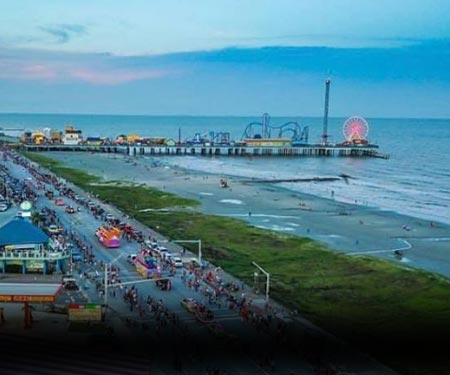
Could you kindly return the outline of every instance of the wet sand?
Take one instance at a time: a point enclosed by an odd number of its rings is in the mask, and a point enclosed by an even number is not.
[[[256,184],[244,183],[244,179],[221,175],[219,170],[215,175],[165,166],[155,158],[131,158],[122,155],[77,153],[47,153],[46,156],[55,158],[74,168],[81,169],[107,180],[118,180],[147,185],[185,197],[199,200],[201,205],[197,210],[204,213],[236,217],[259,227],[318,240],[336,251],[355,255],[372,255],[410,266],[420,268],[450,276],[450,226],[442,223],[435,223],[431,225],[429,221],[361,205],[342,203],[306,194],[296,193],[273,184],[260,183]],[[397,249],[403,249],[404,255],[402,260],[396,259],[393,252]],[[220,178],[227,178],[229,188],[221,188]]]

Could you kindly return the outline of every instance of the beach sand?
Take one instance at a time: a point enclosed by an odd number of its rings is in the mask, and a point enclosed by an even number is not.
[[[205,213],[235,217],[258,227],[274,230],[288,234],[312,238],[325,244],[334,251],[356,255],[371,255],[407,265],[450,276],[450,226],[442,223],[431,223],[426,220],[411,217],[362,205],[342,203],[333,200],[295,192],[280,187],[275,184],[244,183],[242,178],[221,175],[219,170],[215,175],[165,166],[158,158],[131,158],[125,155],[77,153],[46,153],[45,155],[61,161],[71,167],[84,170],[105,180],[124,181],[139,184],[144,184],[188,198],[192,198],[201,202],[198,211]],[[397,249],[404,249],[404,259],[397,260],[393,252]],[[227,178],[229,188],[221,188],[220,178]]]

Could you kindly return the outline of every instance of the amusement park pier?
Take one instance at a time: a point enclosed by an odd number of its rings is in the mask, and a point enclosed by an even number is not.
[[[363,146],[355,146],[311,145],[286,147],[266,146],[214,146],[194,145],[190,146],[182,145],[167,146],[117,145],[31,145],[25,144],[21,146],[24,150],[35,152],[63,151],[86,152],[115,153],[126,154],[132,156],[144,155],[159,156],[233,156],[256,157],[260,156],[267,157],[281,156],[302,157],[332,157],[336,156],[347,157],[375,157],[388,159],[389,155],[378,152],[378,147],[373,145]]]
[[[310,143],[309,138],[309,126],[301,126],[298,122],[292,121],[279,125],[270,124],[270,114],[264,113],[260,121],[251,122],[246,127],[240,140],[232,140],[229,132],[217,132],[211,131],[206,134],[196,133],[193,137],[181,140],[181,129],[179,129],[178,139],[157,137],[141,137],[136,134],[125,135],[121,134],[115,140],[97,137],[88,137],[84,139],[81,130],[77,130],[72,126],[66,126],[64,133],[47,129],[43,131],[31,132],[25,132],[21,138],[20,146],[27,151],[80,151],[110,153],[118,153],[134,156],[143,155],[166,156],[176,155],[181,156],[229,156],[262,157],[285,156],[310,157],[375,157],[387,159],[389,156],[378,151],[378,145],[369,142],[368,138],[369,126],[366,120],[359,116],[352,116],[345,121],[342,128],[344,141],[340,143],[329,142],[331,136],[328,132],[328,119],[330,86],[331,82],[328,78],[325,82],[325,103],[322,135],[317,143]]]

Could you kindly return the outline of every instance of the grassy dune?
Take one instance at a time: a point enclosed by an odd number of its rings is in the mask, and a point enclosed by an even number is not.
[[[178,210],[171,212],[140,212],[142,208],[181,207],[194,206],[197,202],[141,186],[97,185],[99,179],[84,172],[67,168],[55,161],[37,154],[25,154],[30,158],[84,189],[99,195],[102,200],[110,202],[150,227],[159,227],[158,231],[171,238],[202,238],[204,257],[252,285],[254,269],[250,262],[255,261],[268,270],[272,276],[271,296],[284,304],[296,309],[313,322],[345,339],[370,350],[371,354],[405,374],[445,374],[450,367],[450,360],[442,360],[442,341],[450,337],[450,284],[448,279],[435,274],[401,266],[378,259],[366,257],[352,257],[336,253],[310,239],[294,237],[253,227],[235,219]],[[196,253],[196,245],[191,246],[192,251]]]

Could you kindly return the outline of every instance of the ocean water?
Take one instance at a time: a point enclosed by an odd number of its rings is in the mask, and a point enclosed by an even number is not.
[[[345,174],[352,176],[348,184],[343,181],[328,183],[281,183],[284,188],[320,196],[341,201],[373,207],[450,224],[450,119],[437,120],[423,119],[369,119],[369,140],[379,145],[381,152],[390,154],[390,160],[367,158],[229,158],[171,157],[164,160],[167,164],[206,172],[246,177],[271,178],[298,178],[334,176]],[[85,136],[98,136],[114,138],[118,135],[136,133],[143,136],[157,136],[178,138],[181,130],[181,139],[192,138],[196,133],[205,134],[211,132],[229,132],[232,139],[240,139],[246,126],[252,121],[260,121],[260,117],[139,116],[22,114],[0,114],[0,128],[11,128],[40,129],[45,128],[62,129],[69,123],[82,130]],[[289,121],[297,121],[300,125],[309,127],[309,142],[319,142],[322,131],[322,119],[306,117],[275,117],[270,119],[271,125],[280,125]],[[343,141],[342,128],[345,118],[329,118],[329,132],[332,136],[331,141],[338,142]]]

